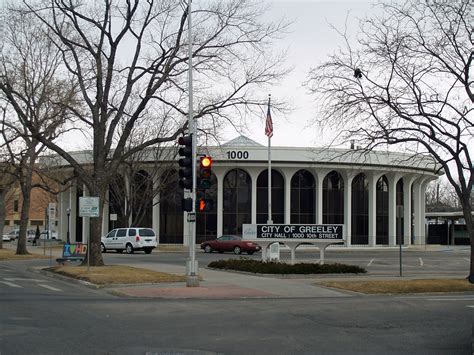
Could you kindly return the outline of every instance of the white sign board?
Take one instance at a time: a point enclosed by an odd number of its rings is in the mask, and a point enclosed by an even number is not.
[[[117,214],[110,214],[110,221],[117,221],[117,216],[118,218]]]
[[[99,217],[99,197],[79,197],[79,216],[82,217]]]

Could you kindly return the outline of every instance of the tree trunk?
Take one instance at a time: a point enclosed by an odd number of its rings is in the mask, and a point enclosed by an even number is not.
[[[22,191],[23,197],[22,195],[23,200],[21,209],[20,220],[20,226],[16,254],[21,255],[29,254],[27,250],[27,242],[26,237],[29,218],[29,214],[31,198],[31,184],[28,182]]]
[[[469,197],[468,197],[461,200],[466,226],[467,234],[468,232],[471,247],[470,270],[469,277],[469,281],[474,284],[474,219],[472,215],[472,207],[469,200]]]
[[[90,196],[99,196],[99,217],[90,217],[90,226],[89,245],[90,249],[87,256],[83,261],[82,265],[88,265],[88,258],[89,256],[89,266],[104,266],[104,264],[100,247],[102,233],[102,222],[103,210],[106,188],[94,187],[94,189],[89,188]]]
[[[0,189],[0,235],[3,235],[4,231],[4,227],[6,215],[5,202],[6,195],[7,189],[3,187],[1,188]],[[4,239],[0,238],[0,249],[4,248],[3,247],[3,240]]]

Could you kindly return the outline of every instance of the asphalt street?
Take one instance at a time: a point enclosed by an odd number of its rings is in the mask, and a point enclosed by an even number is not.
[[[472,354],[472,311],[474,304],[474,294],[383,296],[370,296],[327,290],[312,285],[310,279],[290,280],[225,273],[206,269],[204,265],[210,260],[236,256],[229,254],[202,254],[198,252],[202,274],[211,279],[202,282],[227,283],[244,282],[250,290],[268,287],[269,295],[260,297],[212,299],[194,298],[179,299],[118,296],[113,288],[95,289],[40,273],[39,268],[49,266],[49,260],[0,262],[0,354],[7,354],[300,354]],[[459,248],[451,251],[407,251],[406,262],[419,272],[440,273],[444,266],[450,273],[464,274],[469,253]],[[372,277],[397,272],[396,257],[393,250],[377,251],[335,251],[326,253],[326,261],[351,260],[367,265]],[[103,256],[108,264],[126,264],[138,267],[156,265],[176,270],[187,257],[187,253],[169,253],[155,252],[149,255],[138,253],[132,255],[108,253]],[[289,297],[284,295],[302,286],[311,293],[305,297]],[[308,259],[318,258],[317,253],[308,253],[303,256]]]

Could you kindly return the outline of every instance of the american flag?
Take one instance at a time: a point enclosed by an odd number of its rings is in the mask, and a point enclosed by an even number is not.
[[[265,130],[265,135],[269,137],[270,139],[273,135],[273,128],[272,119],[270,111],[270,100],[268,104],[268,105],[266,121]]]

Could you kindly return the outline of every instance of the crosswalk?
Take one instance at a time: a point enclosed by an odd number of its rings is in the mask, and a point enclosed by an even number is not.
[[[38,286],[51,291],[58,292],[62,292],[62,290],[60,289],[47,284],[50,281],[41,279],[21,278],[10,278],[6,278],[0,279],[0,284],[13,288],[21,288],[34,286]]]

